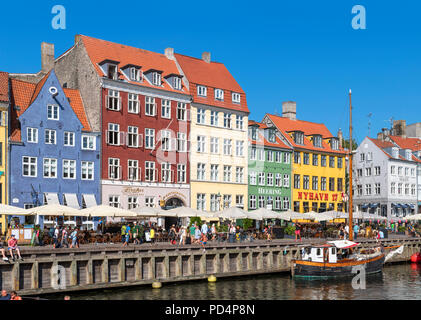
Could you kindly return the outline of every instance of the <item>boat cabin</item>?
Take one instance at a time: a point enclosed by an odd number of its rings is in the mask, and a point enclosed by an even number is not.
[[[349,254],[348,249],[356,246],[359,244],[346,240],[342,240],[340,241],[332,241],[322,245],[318,245],[305,247],[301,250],[301,260],[308,261],[326,263],[336,263],[340,260],[346,258]]]

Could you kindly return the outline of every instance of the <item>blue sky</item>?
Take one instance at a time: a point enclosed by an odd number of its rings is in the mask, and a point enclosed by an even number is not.
[[[421,5],[414,1],[312,1],[203,1],[95,1],[57,0],[29,2],[8,1],[2,3],[2,16],[0,23],[2,42],[0,46],[0,71],[30,73],[40,70],[40,43],[44,41],[54,43],[57,57],[72,45],[75,34],[83,34],[163,53],[166,47],[174,47],[176,52],[197,57],[204,51],[211,51],[212,60],[224,63],[245,91],[252,119],[260,121],[266,113],[282,112],[282,101],[297,101],[297,115],[298,119],[324,123],[335,136],[340,127],[348,137],[348,90],[352,88],[354,111],[354,136],[359,143],[369,133],[368,124],[371,118],[371,137],[389,124],[389,118],[406,120],[408,124],[420,121],[421,81],[421,23],[419,17]],[[51,12],[54,5],[63,5],[66,10],[66,30],[54,30],[50,24],[54,16]],[[366,30],[355,30],[350,26],[354,15],[351,11],[354,5],[363,5],[366,9]]]

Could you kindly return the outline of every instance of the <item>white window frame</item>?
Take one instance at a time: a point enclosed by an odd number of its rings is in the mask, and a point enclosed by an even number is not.
[[[38,128],[27,127],[27,142],[30,143],[38,143]]]
[[[215,100],[223,101],[224,99],[224,91],[221,89],[214,89]]]
[[[37,177],[37,157],[23,156],[22,159],[22,176],[27,177]],[[27,175],[23,174],[25,173],[25,167],[26,165],[28,174]],[[33,168],[34,170],[34,174],[31,174],[32,170]]]
[[[206,97],[207,95],[207,87],[200,85],[198,85],[197,88],[197,95],[201,97]]]
[[[119,180],[121,177],[121,170],[120,159],[118,158],[108,158],[108,178],[111,180]]]
[[[235,103],[239,103],[237,104],[241,103],[241,97],[240,93],[232,92],[232,102]]]
[[[132,93],[128,93],[128,113],[137,114],[139,114],[140,110],[140,106],[139,95],[137,94]]]
[[[145,128],[145,149],[149,149],[153,150],[155,147],[155,129],[147,128]]]
[[[75,134],[74,132],[66,131],[64,133],[64,137],[63,144],[64,146],[73,147],[75,146]],[[66,142],[67,139],[67,144]]]
[[[95,136],[87,135],[82,135],[81,138],[81,149],[84,150],[96,150],[96,138]]]
[[[43,158],[43,178],[48,178],[53,179],[57,178],[57,170],[58,166],[57,163],[57,159],[53,158]],[[47,172],[47,176],[46,174]]]
[[[127,176],[129,181],[139,181],[140,179],[139,161],[138,160],[128,159],[128,165]]]
[[[57,134],[56,130],[49,129],[45,129],[45,136],[44,134],[45,139],[44,140],[45,144],[49,144],[56,145],[57,141]],[[47,142],[47,137],[48,139],[49,142]],[[51,142],[52,141],[54,142]]]
[[[62,172],[62,178],[64,179],[75,180],[76,178],[76,160],[67,159],[63,159],[62,164],[63,171]],[[68,170],[66,174],[66,169]]]
[[[161,102],[161,117],[167,119],[171,119],[171,100],[166,99],[162,99]]]
[[[52,104],[48,104],[47,107],[47,119],[50,120],[54,120],[58,121],[60,117],[59,114],[59,106],[57,105]]]
[[[108,92],[107,99],[107,109],[109,110],[116,111],[120,111],[121,107],[120,92],[117,90],[111,90],[111,88]]]
[[[94,162],[90,161],[81,161],[81,180],[86,180],[93,181],[94,179],[94,169],[95,165]]]
[[[156,101],[154,97],[146,96],[145,97],[145,115],[155,117],[156,115]]]
[[[177,164],[177,183],[186,183],[186,164]]]

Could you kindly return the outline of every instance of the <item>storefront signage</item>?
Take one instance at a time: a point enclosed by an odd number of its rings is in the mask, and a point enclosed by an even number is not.
[[[342,201],[342,198],[337,194],[331,194],[331,200],[329,200],[329,194],[327,193],[306,192],[298,192],[298,200],[305,200],[324,201],[331,201],[335,202],[338,201]]]
[[[258,188],[258,194],[265,194],[274,195],[272,194],[280,195],[282,194],[282,190],[278,189],[272,189]]]
[[[123,189],[123,194],[127,194],[134,195],[144,194],[144,189],[142,188],[130,187],[128,187]]]
[[[165,201],[175,197],[176,198],[178,197],[184,199],[182,200],[186,200],[185,194],[184,196],[182,193],[176,192],[171,192],[169,193],[165,196],[163,198]]]

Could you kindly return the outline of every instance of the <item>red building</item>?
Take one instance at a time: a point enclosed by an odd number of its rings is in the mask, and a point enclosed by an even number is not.
[[[183,205],[189,206],[190,202],[189,175],[190,171],[188,158],[190,125],[190,104],[191,98],[182,73],[177,66],[171,48],[162,54],[84,36],[77,36],[75,45],[55,61],[60,81],[69,86],[78,88],[89,106],[87,112],[91,125],[102,133],[101,161],[102,165],[102,203],[129,209],[138,206],[153,206],[164,205],[168,207]]]

